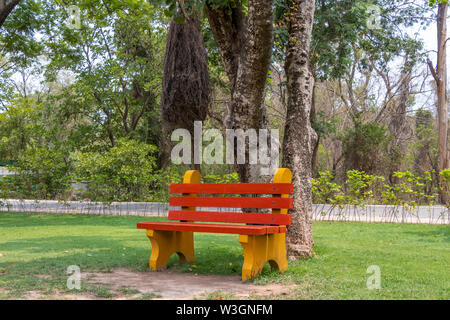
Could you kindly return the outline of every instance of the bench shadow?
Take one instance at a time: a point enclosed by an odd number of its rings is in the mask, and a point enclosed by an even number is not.
[[[146,236],[137,230],[136,236],[122,239],[100,236],[71,236],[49,237],[37,237],[5,241],[1,245],[1,252],[9,259],[0,263],[0,267],[8,269],[12,272],[20,269],[20,273],[38,274],[43,273],[55,273],[64,274],[69,266],[78,265],[82,271],[93,270],[107,271],[111,269],[121,267],[142,272],[151,272],[148,263],[151,252],[151,244]],[[220,245],[214,246],[202,239],[195,242],[196,261],[190,264],[180,265],[177,253],[171,257],[168,264],[168,269],[173,269],[184,272],[191,272],[187,269],[194,264],[199,267],[192,271],[204,274],[240,274],[243,261],[243,252],[237,239],[230,239],[226,237]]]

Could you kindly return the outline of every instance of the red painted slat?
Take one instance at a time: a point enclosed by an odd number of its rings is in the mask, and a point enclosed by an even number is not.
[[[247,183],[225,184],[218,184],[204,183],[202,184],[171,184],[170,189],[170,193],[205,193],[212,194],[210,193],[221,194],[293,194],[293,185],[288,183]]]
[[[172,220],[200,221],[205,222],[214,222],[237,223],[269,224],[276,225],[291,225],[291,216],[286,214],[275,214],[253,213],[220,212],[192,211],[169,211],[169,219]]]
[[[169,201],[171,206],[196,207],[212,207],[247,208],[272,208],[281,209],[285,208],[288,209],[292,208],[293,202],[292,198],[275,198],[253,197],[171,197]]]
[[[210,224],[194,223],[172,222],[142,222],[137,224],[138,229],[156,230],[173,231],[185,231],[209,233],[239,234],[246,235],[260,235],[286,232],[286,228],[282,226],[258,226],[236,225]]]

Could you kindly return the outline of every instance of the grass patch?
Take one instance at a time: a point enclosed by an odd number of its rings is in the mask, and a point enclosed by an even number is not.
[[[295,284],[295,289],[289,298],[300,299],[450,299],[450,278],[447,273],[450,262],[450,226],[392,224],[340,223],[321,222],[314,224],[314,236],[316,257],[306,260],[289,262],[289,270],[281,275],[266,266],[261,276],[255,280],[256,284],[274,283]],[[2,213],[0,215],[0,299],[19,297],[28,291],[39,291],[48,294],[54,291],[76,293],[67,289],[67,268],[72,265],[78,265],[82,272],[109,272],[114,268],[121,267],[136,271],[148,271],[148,260],[150,252],[150,243],[143,230],[136,230],[136,223],[147,220],[166,220],[161,218],[153,218],[85,215],[48,215],[11,213]],[[235,235],[195,234],[196,263],[179,266],[176,255],[169,260],[169,268],[185,272],[203,274],[240,274],[244,255]],[[381,271],[381,290],[367,290],[366,283],[369,276],[366,271],[370,265],[378,265]],[[104,298],[115,298],[107,287],[82,284],[81,292],[89,292]]]

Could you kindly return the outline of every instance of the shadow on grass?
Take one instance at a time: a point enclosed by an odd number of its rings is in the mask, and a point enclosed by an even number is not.
[[[421,238],[416,240],[417,241],[429,242],[431,243],[436,242],[440,242],[440,239],[442,239],[446,242],[450,242],[450,226],[446,226],[448,227],[440,227],[433,230],[421,231],[406,231],[403,233],[417,237]]]
[[[77,215],[69,214],[40,214],[36,213],[30,214],[4,212],[0,212],[0,227],[23,227],[46,226],[77,226],[81,225],[104,226],[124,227],[136,229],[136,224],[140,222],[149,221],[167,221],[167,218],[163,217],[151,217],[121,216],[91,215],[85,215],[81,214]]]
[[[0,286],[17,295],[27,291],[36,291],[51,292],[53,288],[66,292],[67,290],[66,283],[69,276],[67,268],[73,265],[80,267],[81,272],[109,272],[116,268],[126,268],[132,271],[151,272],[148,265],[151,248],[150,243],[145,235],[139,235],[125,239],[117,239],[100,236],[93,236],[33,237],[35,238],[13,240],[2,242],[1,249],[7,260],[0,263],[0,270],[5,270],[0,275]],[[168,269],[191,273],[205,274],[240,275],[243,259],[242,251],[238,242],[226,237],[217,244],[207,236],[196,236],[195,246],[196,256],[196,262],[180,265],[176,254],[171,257],[168,264]],[[92,292],[92,286],[88,286],[85,290]],[[41,278],[36,275],[45,275],[50,277]]]

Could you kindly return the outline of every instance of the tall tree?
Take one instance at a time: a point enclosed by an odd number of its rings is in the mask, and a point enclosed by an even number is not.
[[[265,88],[272,54],[273,33],[273,0],[248,0],[248,7],[244,7],[244,2],[227,1],[225,6],[221,5],[219,1],[209,0],[206,5],[206,12],[210,26],[221,55],[230,84],[231,98],[224,126],[229,129],[259,129],[267,127],[267,115],[264,103]],[[248,182],[262,180],[260,166],[246,164],[235,166],[242,182]],[[248,149],[246,153],[248,160]]]
[[[74,125],[67,134],[74,135],[71,142],[79,146],[108,148],[115,146],[117,139],[125,136],[144,140],[152,144],[159,144],[160,132],[149,126],[149,119],[157,119],[151,124],[157,127],[159,120],[159,107],[158,100],[160,94],[163,45],[165,38],[165,25],[153,22],[159,12],[145,0],[134,1],[126,0],[106,2],[86,0],[74,2],[80,9],[82,23],[79,29],[71,29],[65,25],[67,14],[64,7],[56,7],[54,20],[44,38],[50,61],[46,68],[47,82],[57,81],[62,70],[69,70],[73,77],[62,93],[54,98],[61,104],[60,115],[66,122],[74,121]]]
[[[310,53],[310,45],[315,8],[315,0],[289,0],[287,4],[288,12],[288,40],[285,67],[287,82],[288,99],[286,125],[283,146],[283,166],[293,171],[294,197],[294,206],[291,211],[293,224],[288,228],[287,236],[288,254],[291,260],[300,257],[307,257],[313,255],[313,244],[311,215],[312,209],[312,187],[311,183],[312,173],[312,157],[317,136],[310,123],[310,117],[314,80],[311,68]]]
[[[337,79],[352,106],[352,113],[361,112],[361,108],[355,108],[354,104],[358,99],[357,91],[361,89],[360,78],[365,88],[372,81],[371,73],[374,68],[380,70],[385,78],[399,69],[396,60],[400,57],[409,57],[402,70],[406,75],[419,60],[422,48],[420,42],[409,36],[404,32],[405,28],[412,26],[418,23],[425,24],[429,23],[427,16],[428,7],[418,4],[412,5],[409,0],[316,0],[316,7],[311,48],[311,52],[314,75],[316,82]],[[317,131],[317,126],[324,122],[318,116],[322,110],[315,107],[313,98],[313,111],[311,115],[313,119],[313,126]],[[385,100],[381,106],[377,121],[383,118],[386,108]],[[388,91],[392,88],[387,88],[389,101],[397,95],[396,90]],[[320,140],[326,136],[318,131]],[[336,160],[340,161],[344,158],[338,155]],[[365,99],[364,103],[368,103],[371,99]],[[319,114],[314,113],[315,108]]]
[[[448,145],[448,112],[447,85],[447,52],[446,48],[447,40],[447,24],[448,0],[441,0],[438,5],[437,24],[438,52],[437,50],[437,65],[435,69],[431,61],[428,59],[428,65],[436,84],[438,122],[438,167],[439,171],[443,170],[449,167],[449,159],[450,157]],[[441,192],[441,201],[447,204],[447,194],[444,189]]]

